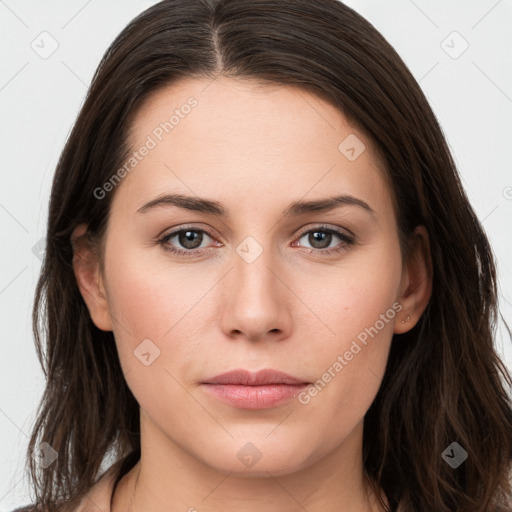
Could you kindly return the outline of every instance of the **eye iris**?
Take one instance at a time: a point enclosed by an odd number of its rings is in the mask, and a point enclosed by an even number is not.
[[[319,249],[325,248],[329,246],[332,238],[332,233],[325,232],[321,231],[312,231],[314,232],[310,232],[309,236],[309,240],[308,240],[314,248]],[[320,241],[322,246],[316,248],[315,244]],[[327,244],[325,244],[326,239],[327,240]],[[323,246],[322,244],[323,242],[324,244]]]
[[[181,231],[178,236],[179,242],[184,247],[188,249],[194,249],[200,246],[202,241],[202,235],[195,231]],[[193,241],[194,237],[198,237],[196,239],[197,244]],[[190,242],[193,242],[191,247]]]

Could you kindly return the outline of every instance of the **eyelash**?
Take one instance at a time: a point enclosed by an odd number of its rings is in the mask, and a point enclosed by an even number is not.
[[[316,256],[321,252],[320,256],[329,255],[336,253],[341,253],[347,250],[347,248],[355,243],[355,238],[335,229],[321,225],[301,232],[297,239],[301,238],[306,234],[316,231],[330,233],[339,237],[344,242],[335,248],[327,249],[313,249],[305,248],[310,255]],[[193,257],[200,253],[210,251],[211,249],[201,249],[183,250],[174,248],[168,244],[169,239],[182,232],[188,231],[205,233],[212,238],[215,239],[214,235],[208,230],[189,227],[185,226],[161,237],[158,242],[163,248],[165,250],[179,257]]]

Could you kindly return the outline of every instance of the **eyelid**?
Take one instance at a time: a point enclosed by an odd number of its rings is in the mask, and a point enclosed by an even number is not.
[[[160,241],[163,238],[178,234],[180,232],[189,230],[192,231],[204,232],[212,238],[217,238],[217,236],[213,234],[212,230],[210,228],[200,227],[196,225],[188,225],[180,225],[169,230],[165,230],[157,237]]]
[[[342,231],[346,232],[348,237],[355,238],[355,234],[353,232],[346,228],[334,225],[325,224],[319,223],[320,224],[312,225],[308,224],[305,228],[300,230],[297,236],[300,237],[304,234],[312,230],[317,229],[331,230],[337,233],[343,234]]]

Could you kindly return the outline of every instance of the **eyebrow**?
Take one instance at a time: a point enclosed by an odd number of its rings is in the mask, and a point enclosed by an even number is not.
[[[229,216],[229,211],[219,202],[212,200],[180,194],[166,194],[149,201],[137,210],[138,213],[144,213],[156,207],[170,205],[189,210],[213,215],[225,218]],[[350,195],[338,195],[331,197],[322,199],[306,201],[301,200],[292,202],[281,214],[285,217],[293,217],[316,212],[326,212],[344,206],[358,206],[376,217],[376,213],[365,201]]]

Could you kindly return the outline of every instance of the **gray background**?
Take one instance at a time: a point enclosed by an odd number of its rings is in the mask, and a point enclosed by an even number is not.
[[[33,0],[0,0],[0,114],[1,122],[0,209],[1,250],[0,257],[0,297],[2,354],[0,361],[0,511],[7,511],[31,501],[23,471],[23,458],[44,381],[34,350],[30,315],[34,290],[40,267],[38,243],[44,235],[51,179],[60,153],[83,100],[94,71],[108,45],[134,16],[156,2],[136,0],[55,0],[40,2]],[[346,2],[373,23],[398,51],[420,84],[440,122],[452,150],[470,199],[489,236],[498,261],[500,285],[500,306],[508,324],[512,326],[512,244],[510,234],[512,211],[511,135],[512,127],[512,0],[436,0],[351,0]],[[500,322],[497,347],[512,371],[512,344]]]

